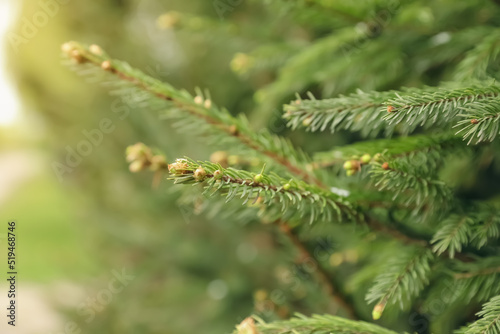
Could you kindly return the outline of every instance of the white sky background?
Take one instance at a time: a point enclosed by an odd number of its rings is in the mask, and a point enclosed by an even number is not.
[[[5,38],[7,30],[11,24],[12,20],[15,16],[14,4],[14,0],[0,0],[0,81],[0,126],[5,126],[13,124],[18,119],[20,106],[17,93],[12,85],[9,81],[6,69],[6,59],[5,55],[6,49],[9,45]]]

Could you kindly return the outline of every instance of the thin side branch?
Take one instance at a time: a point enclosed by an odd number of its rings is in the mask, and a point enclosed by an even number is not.
[[[347,296],[343,294],[341,289],[331,277],[328,273],[315,258],[292,229],[286,222],[278,221],[277,224],[279,225],[280,229],[290,240],[299,251],[303,260],[307,259],[313,262],[316,268],[315,274],[329,296],[348,313],[349,318],[354,319],[359,319],[358,313]]]

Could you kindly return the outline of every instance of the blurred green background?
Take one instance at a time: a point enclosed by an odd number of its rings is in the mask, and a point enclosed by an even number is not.
[[[387,1],[363,1],[363,7],[346,4],[344,12],[315,7],[314,1],[204,1],[102,0],[98,1],[54,0],[0,0],[2,22],[11,22],[3,43],[6,72],[16,93],[4,93],[19,99],[22,112],[10,123],[8,99],[3,96],[0,139],[0,233],[6,233],[8,219],[18,221],[18,254],[20,278],[19,326],[14,333],[195,333],[228,333],[247,316],[255,312],[268,319],[287,317],[295,311],[307,313],[337,313],[305,268],[294,265],[294,254],[276,230],[251,217],[233,216],[216,211],[220,203],[189,197],[179,203],[180,191],[163,180],[158,188],[152,187],[153,174],[130,174],[124,155],[126,147],[140,141],[165,152],[170,160],[187,155],[196,159],[207,159],[217,149],[176,130],[174,125],[158,119],[158,112],[130,104],[101,85],[98,78],[74,71],[62,61],[60,45],[69,40],[98,44],[113,57],[122,59],[151,75],[193,92],[195,87],[209,88],[214,101],[235,113],[245,112],[256,127],[267,126],[275,133],[289,135],[280,117],[281,105],[308,89],[320,98],[353,91],[357,88],[383,90],[407,86],[432,85],[451,78],[449,70],[482,35],[481,24],[496,24],[500,15],[494,1],[413,1],[399,9],[382,39],[366,25],[378,17],[374,13],[387,7]],[[347,274],[360,257],[375,254],[377,249],[365,250],[365,254],[351,247],[347,234],[332,240],[317,235],[315,241],[331,268],[347,262]],[[102,119],[110,119],[114,128],[75,168],[64,173],[54,171],[55,163],[63,163],[68,153],[86,139],[85,133],[99,128]],[[313,152],[360,139],[358,134],[309,134],[299,130],[293,134],[292,142]],[[330,43],[312,49],[313,41],[331,36],[346,42],[348,49],[329,51]],[[125,272],[130,278],[119,292],[112,292],[118,274]],[[352,284],[369,284],[369,273]],[[310,53],[298,60],[286,61],[310,49]],[[354,295],[361,306],[365,289]],[[0,327],[2,334],[10,331],[2,320]],[[356,27],[362,38],[346,29]],[[369,306],[362,311],[369,317]]]

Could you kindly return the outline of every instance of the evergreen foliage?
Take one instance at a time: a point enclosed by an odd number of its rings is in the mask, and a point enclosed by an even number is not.
[[[349,237],[353,244],[364,249],[362,264],[347,274],[322,269],[323,284],[331,284],[329,292],[347,316],[369,320],[367,305],[373,308],[372,316],[375,321],[382,317],[388,327],[392,325],[390,316],[398,313],[388,305],[396,305],[403,311],[420,312],[419,306],[435,297],[435,289],[446,281],[455,288],[455,297],[441,301],[448,307],[461,307],[467,314],[456,315],[450,323],[431,315],[431,329],[404,328],[425,333],[445,328],[461,333],[500,333],[499,260],[500,215],[498,197],[499,170],[497,154],[500,117],[500,89],[493,70],[499,50],[496,20],[500,15],[496,3],[488,3],[494,14],[486,15],[478,3],[468,0],[455,7],[448,1],[400,3],[396,1],[364,1],[358,5],[319,1],[270,2],[314,31],[335,26],[335,32],[319,36],[303,48],[295,45],[264,45],[249,54],[237,54],[230,65],[237,74],[251,76],[265,70],[275,71],[276,79],[255,94],[262,107],[257,115],[266,114],[279,101],[297,96],[284,106],[284,117],[292,131],[303,127],[310,131],[352,132],[367,140],[341,146],[323,145],[326,149],[310,156],[286,138],[266,129],[255,131],[252,122],[216,105],[209,93],[198,90],[194,95],[153,78],[121,61],[113,59],[97,47],[71,42],[63,45],[63,51],[72,62],[96,71],[104,71],[121,87],[122,83],[142,94],[140,101],[159,110],[162,118],[175,118],[175,127],[188,136],[202,136],[213,147],[222,147],[235,154],[234,159],[199,160],[188,157],[175,160],[168,165],[168,179],[177,184],[192,185],[195,190],[207,195],[209,203],[218,203],[211,195],[223,195],[226,203],[238,201],[242,203],[241,211],[251,210],[262,221],[287,226],[282,231],[302,253],[312,256],[306,238],[296,237],[320,229],[340,239]],[[237,327],[237,333],[394,333],[372,324],[329,315],[295,318],[267,323],[249,318]],[[405,88],[413,83],[402,78],[423,75],[442,65],[459,81]],[[472,184],[486,174],[487,195],[467,197],[462,184],[453,180],[470,174]],[[451,17],[482,13],[481,27],[471,27]],[[475,311],[467,308],[471,301],[479,304],[486,301],[478,320],[459,330]],[[152,164],[140,156],[132,159],[134,173]],[[354,279],[364,296],[363,302],[343,282]],[[311,92],[303,99],[308,89],[326,98],[317,100]],[[320,269],[327,261],[318,259],[313,262]],[[422,47],[417,52],[410,52],[414,44]],[[451,5],[445,12],[434,7]],[[242,161],[257,158],[255,165]],[[446,26],[447,21],[456,22],[456,27]],[[384,10],[391,20],[382,20]],[[332,256],[330,263],[343,262]],[[410,74],[411,65],[420,68]],[[370,72],[369,84],[362,84]],[[336,14],[331,20],[324,12]],[[467,169],[457,161],[468,162]],[[353,93],[356,83],[362,88]]]
[[[408,249],[403,249],[400,254],[388,261],[380,273],[375,279],[375,283],[371,288],[366,297],[369,304],[376,301],[381,311],[387,305],[399,303],[400,308],[403,308],[411,302],[412,298],[418,295],[428,283],[431,270],[431,264],[435,257],[428,249],[415,247]]]
[[[483,310],[476,315],[482,318],[473,323],[467,328],[462,329],[457,331],[456,333],[473,334],[492,334],[500,332],[500,295],[491,299],[488,303],[484,304]]]
[[[454,276],[456,289],[459,291],[456,298],[461,298],[467,302],[475,301],[478,302],[483,302],[500,293],[500,289],[497,283],[500,276],[500,264],[497,257],[486,257],[481,259],[477,259],[473,262],[466,263],[458,261],[454,264],[453,269],[455,272]]]
[[[251,334],[255,333],[270,334],[280,333],[281,334],[292,334],[299,333],[310,334],[314,333],[323,334],[331,333],[356,334],[362,333],[367,334],[393,334],[397,333],[369,323],[352,321],[344,318],[326,315],[321,316],[315,315],[309,318],[299,314],[290,320],[267,323],[257,318],[257,323],[250,319],[246,319],[239,327],[237,334],[241,334],[246,333]]]

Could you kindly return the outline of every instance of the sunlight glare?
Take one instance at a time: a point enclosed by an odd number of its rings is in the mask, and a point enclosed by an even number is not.
[[[20,107],[17,94],[8,79],[5,67],[5,49],[7,45],[5,41],[5,37],[7,30],[10,25],[14,9],[11,1],[0,0],[0,38],[2,42],[0,45],[0,126],[11,125],[16,121]]]

